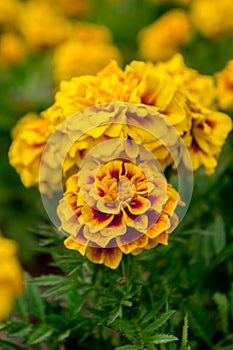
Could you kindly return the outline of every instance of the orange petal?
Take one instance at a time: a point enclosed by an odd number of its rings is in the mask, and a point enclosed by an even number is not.
[[[138,215],[143,213],[147,211],[150,207],[151,205],[149,200],[148,199],[141,196],[137,196],[137,198],[134,198],[130,203],[128,206],[128,209],[130,213],[134,215]]]
[[[122,258],[122,253],[120,249],[116,247],[117,248],[103,248],[91,247],[87,247],[86,251],[86,255],[89,260],[97,264],[103,264],[113,269],[116,269],[119,265]]]
[[[131,228],[128,228],[126,234],[116,238],[116,241],[119,247],[123,253],[128,254],[132,252],[134,250],[138,248],[143,248],[147,245],[148,241],[148,237],[141,233]]]
[[[168,233],[164,233],[166,232],[163,233],[158,236],[159,242],[160,243],[164,245],[168,245]]]
[[[89,205],[86,205],[82,208],[81,213],[81,218],[88,224],[99,228],[103,228],[107,226],[112,220],[114,217],[114,215],[110,214],[104,213],[88,206]]]
[[[73,238],[68,237],[64,242],[65,247],[69,249],[79,251],[80,254],[84,256],[85,254],[88,242],[85,238],[71,237]]]
[[[164,213],[162,213],[157,221],[146,233],[146,234],[149,238],[153,238],[157,237],[157,236],[165,231],[170,225],[170,221],[168,215]]]

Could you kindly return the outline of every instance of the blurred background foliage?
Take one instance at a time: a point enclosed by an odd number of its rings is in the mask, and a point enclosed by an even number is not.
[[[132,347],[126,347],[121,349],[138,349],[142,348],[138,339],[143,336],[136,320],[140,321],[149,309],[166,312],[177,310],[168,328],[167,324],[162,332],[172,333],[181,339],[182,327],[186,312],[189,319],[189,343],[192,349],[201,350],[211,349],[220,350],[231,350],[233,345],[233,244],[232,187],[233,163],[233,146],[231,133],[223,149],[216,173],[210,177],[206,176],[202,169],[196,174],[192,201],[187,214],[178,228],[171,236],[168,247],[149,251],[134,259],[138,271],[134,270],[125,257],[125,270],[110,271],[106,268],[94,266],[76,254],[69,251],[43,247],[59,239],[53,231],[50,237],[39,227],[49,225],[37,188],[25,189],[14,169],[10,167],[7,154],[11,141],[10,131],[19,118],[29,111],[41,111],[52,104],[57,86],[53,76],[52,66],[54,50],[58,44],[53,44],[49,47],[31,47],[23,30],[16,26],[17,18],[4,17],[0,15],[0,43],[5,33],[14,33],[23,40],[26,48],[23,59],[1,53],[0,62],[0,135],[1,157],[0,188],[0,226],[5,235],[13,238],[18,242],[20,249],[20,256],[26,270],[37,276],[43,273],[71,272],[71,267],[65,266],[73,259],[79,270],[84,273],[83,281],[73,279],[73,289],[54,289],[59,294],[48,304],[38,295],[37,286],[49,285],[48,279],[35,279],[32,290],[27,290],[31,297],[36,294],[43,311],[38,312],[35,305],[31,312],[34,318],[40,321],[26,323],[28,331],[20,332],[18,320],[9,334],[19,337],[26,337],[28,345],[40,350],[39,344],[45,341],[49,349],[56,349],[66,340],[66,349],[112,349],[118,346],[130,343]],[[78,21],[86,21],[107,26],[112,34],[112,41],[120,50],[122,57],[122,66],[134,59],[140,59],[138,36],[139,31],[173,8],[179,8],[191,14],[190,6],[196,1],[116,0],[58,0],[59,15],[72,26]],[[233,36],[231,31],[207,37],[199,28],[194,26],[193,33],[188,43],[179,48],[184,57],[186,64],[204,74],[212,74],[223,69],[227,61],[233,58]],[[189,348],[183,336],[183,343],[164,345],[148,345],[148,349],[184,350]],[[60,304],[74,313],[66,318],[66,322],[59,325],[55,316]],[[119,298],[110,301],[112,290],[109,286],[115,286],[122,301],[119,308]],[[21,318],[25,316],[23,298],[16,307]],[[83,313],[77,312],[86,304],[90,305],[90,292],[93,307]],[[0,1],[0,12],[4,13],[4,3],[14,6],[14,1]],[[101,293],[97,279],[99,274],[105,275],[100,278],[105,287]],[[140,307],[136,307],[133,320],[130,305],[136,305],[140,300]],[[51,284],[59,286],[67,277],[61,277]],[[86,328],[90,330],[88,340],[83,335]],[[65,303],[63,298],[64,292],[69,297]],[[28,1],[17,1],[24,7]],[[151,315],[148,319],[148,326],[153,320]],[[152,337],[152,333],[148,331],[145,337]],[[54,295],[46,289],[46,296]],[[45,323],[43,313],[49,315]],[[51,7],[55,6],[53,0],[49,0]],[[53,267],[47,264],[54,260]],[[130,322],[135,326],[128,329]],[[44,237],[44,246],[40,239]],[[123,312],[123,319],[118,318]],[[81,343],[76,343],[79,336]],[[55,322],[58,328],[54,331]]]

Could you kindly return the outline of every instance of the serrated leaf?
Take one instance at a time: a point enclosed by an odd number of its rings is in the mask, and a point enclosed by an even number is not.
[[[217,256],[207,268],[205,272],[206,274],[208,273],[220,264],[229,259],[233,257],[233,243],[229,243],[225,248],[221,250],[221,251]]]
[[[118,317],[122,317],[122,308],[120,304],[120,307],[118,306],[115,308],[110,312],[107,324],[108,326],[114,322]]]
[[[14,327],[8,331],[8,335],[12,337],[23,338],[28,334],[30,333],[32,328],[31,325],[20,324],[20,322],[17,326],[18,326],[17,328],[16,325],[14,325]]]
[[[214,294],[213,299],[217,305],[220,319],[220,321],[223,333],[227,335],[229,331],[229,320],[228,316],[229,310],[229,303],[227,298],[225,294],[219,293],[218,292]]]
[[[117,320],[112,326],[113,329],[118,331],[122,332],[123,335],[131,341],[135,338],[137,331],[134,324],[127,321],[123,319],[117,319]]]
[[[45,303],[43,299],[42,300],[41,292],[37,286],[30,283],[31,281],[28,277],[27,290],[27,298],[29,306],[30,313],[32,314],[41,321],[45,322]]]
[[[219,216],[217,216],[213,225],[213,241],[215,250],[217,254],[226,246],[226,236],[225,225],[222,218]]]
[[[191,332],[195,334],[196,336],[202,340],[208,345],[212,348],[212,337],[214,333],[214,328],[213,321],[209,316],[207,312],[198,304],[193,302],[189,302],[188,306],[188,310],[189,320]]]
[[[12,342],[5,340],[1,340],[0,338],[0,346],[2,346],[2,349],[7,350],[25,350],[25,348],[18,345]]]
[[[26,322],[28,322],[28,304],[25,295],[21,295],[16,301],[15,308],[16,313]]]
[[[147,339],[146,339],[145,343],[147,344],[151,343],[156,344],[162,344],[174,341],[178,341],[179,339],[176,337],[172,335],[166,334],[158,334],[154,335],[154,336]]]
[[[43,286],[47,286],[54,285],[62,283],[67,280],[65,277],[54,275],[45,275],[35,278],[31,279],[30,283],[34,285]]]
[[[121,346],[114,349],[116,350],[140,350],[141,348],[141,346],[137,345],[124,345],[126,346]]]
[[[188,342],[188,314],[186,314],[184,318],[184,323],[182,331],[182,335],[181,344],[180,350],[187,350]]]
[[[58,342],[61,342],[68,338],[71,332],[71,329],[66,330],[64,333],[63,333],[57,338]]]
[[[69,291],[73,289],[73,286],[70,284],[63,284],[51,288],[47,290],[43,293],[43,296],[46,297],[56,294],[56,299],[57,299],[62,296],[63,296],[69,292]]]
[[[172,310],[165,313],[153,322],[148,325],[150,326],[148,326],[143,329],[143,333],[149,333],[154,331],[159,328],[165,323],[167,322],[172,315],[177,311],[173,310]]]
[[[50,328],[49,329],[47,325],[40,325],[38,328],[38,326],[33,330],[32,330],[31,334],[25,343],[28,345],[32,345],[40,343],[44,341],[50,337],[53,334],[54,330]]]

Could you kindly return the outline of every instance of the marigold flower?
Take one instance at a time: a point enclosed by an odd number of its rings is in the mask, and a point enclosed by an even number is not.
[[[73,77],[85,74],[95,74],[102,69],[114,58],[119,64],[121,61],[121,55],[119,50],[116,46],[112,44],[111,32],[106,27],[84,22],[76,25],[72,31],[72,35],[69,40],[66,41],[60,45],[55,49],[53,60],[53,74],[56,81],[67,80]],[[85,51],[85,60],[83,60],[83,54]]]
[[[180,47],[187,43],[189,41],[191,34],[191,26],[189,18],[187,14],[181,10],[175,9],[167,12],[154,22],[150,25],[144,28],[140,31],[138,36],[139,46],[139,54],[141,58],[154,61],[161,60],[165,60],[171,58],[172,55],[179,51]]]
[[[232,129],[232,122],[230,117],[223,113],[206,108],[194,102],[189,101],[187,105],[192,122],[191,130],[184,136],[184,141],[188,148],[191,157],[193,170],[196,171],[203,164],[206,174],[211,175],[214,171],[217,164],[217,159],[228,134]]]
[[[20,176],[23,184],[27,187],[38,184],[39,178],[39,171],[40,161],[43,150],[46,143],[46,135],[48,128],[48,123],[45,119],[39,118],[36,113],[29,113],[23,117],[12,131],[13,141],[9,151],[9,159],[10,163],[16,170]]]
[[[0,31],[7,31],[11,30],[15,28],[18,21],[19,16],[21,13],[23,6],[21,2],[22,1],[14,0],[10,0],[6,1],[4,0],[0,0]]]
[[[24,280],[23,271],[16,255],[18,250],[16,244],[13,240],[2,237],[0,232],[0,258],[1,262],[0,267],[0,322],[6,317],[8,316],[12,309],[16,298],[21,295],[24,291]]]
[[[191,8],[191,15],[193,22],[195,26],[201,33],[207,37],[213,38],[220,37],[233,34],[233,20],[232,16],[233,8],[233,2],[230,0],[224,0],[220,1],[216,0],[193,0]]]
[[[36,0],[41,3],[43,1],[51,4],[52,6],[57,8],[61,14],[62,14],[69,17],[82,17],[87,14],[90,13],[92,8],[90,0]]]
[[[160,62],[156,64],[156,67],[160,68],[165,71],[175,80],[179,87],[185,95],[189,100],[195,101],[204,106],[212,109],[216,109],[216,105],[217,91],[215,84],[214,78],[212,76],[204,75],[199,74],[197,71],[187,66],[184,62],[183,56],[181,54],[177,53],[169,60],[165,62]]]
[[[27,50],[24,41],[20,37],[13,33],[5,33],[1,35],[0,36],[0,65],[4,66],[4,67],[23,64],[25,62]]]
[[[64,131],[66,135],[82,132],[80,138],[73,141],[73,145],[68,151],[63,170],[64,178],[78,167],[84,156],[96,145],[111,138],[126,137],[144,145],[149,149],[160,162],[163,169],[172,164],[173,160],[167,148],[157,138],[153,139],[149,133],[143,129],[139,132],[131,126],[127,131],[125,127],[113,125],[111,121],[111,113],[107,112],[104,117],[109,124],[108,128],[102,125],[98,127],[95,123],[92,132],[83,132],[82,127],[91,120],[85,110],[85,108],[113,102],[123,102],[148,107],[148,109],[159,113],[162,118],[175,128],[191,150],[191,156],[194,160],[196,171],[199,166],[204,165],[208,173],[212,172],[216,164],[216,160],[226,137],[231,128],[231,123],[229,117],[215,110],[212,81],[209,77],[201,76],[195,71],[185,68],[183,62],[178,58],[166,63],[157,64],[133,61],[123,71],[114,60],[101,71],[95,75],[87,75],[73,78],[69,81],[61,81],[60,89],[56,94],[54,104],[42,113],[42,118],[32,122],[31,128],[35,130],[37,122],[41,122],[41,130],[36,129],[35,134],[39,134],[40,147],[34,147],[33,143],[27,142],[27,134],[30,129],[30,123],[23,125],[19,132],[16,136],[10,151],[10,161],[20,174],[26,186],[38,183],[39,161],[46,142],[55,129],[71,116],[82,110],[84,114],[82,123],[69,125],[68,129]],[[197,148],[192,140],[198,140],[199,145],[208,142],[208,151],[204,151],[204,156],[199,157],[197,162]],[[200,127],[195,127],[201,123],[212,123],[213,118],[215,127],[204,128],[202,135],[203,139],[201,144],[199,134]],[[22,156],[18,154],[22,146],[30,161],[21,160]],[[211,92],[211,98],[205,97],[204,93],[205,87],[209,87]],[[171,138],[169,145],[177,150],[176,139]],[[60,142],[68,143],[66,137],[60,137]],[[58,179],[54,177],[54,190]],[[54,149],[51,154],[55,152],[57,146],[53,145]],[[58,167],[54,160],[53,168]],[[50,167],[49,160],[45,160]],[[201,153],[205,149],[201,148]]]
[[[229,60],[226,65],[222,71],[217,73],[216,76],[218,98],[218,100],[219,106],[223,109],[233,111],[233,60]]]
[[[63,40],[67,39],[70,33],[71,28],[71,24],[53,7],[48,3],[31,0],[24,4],[24,10],[19,19],[18,28],[28,44],[32,49],[37,51],[51,48],[62,42]]]
[[[70,236],[65,241],[65,246],[69,249],[73,249],[78,251],[92,262],[105,265],[113,269],[117,268],[124,254],[137,254],[145,249],[150,249],[160,243],[167,245],[168,235],[177,224],[177,218],[174,211],[179,201],[179,194],[166,181],[165,177],[157,171],[147,177],[144,171],[148,166],[145,161],[140,168],[137,164],[119,159],[115,159],[104,164],[98,168],[98,164],[94,164],[98,169],[97,174],[93,178],[93,168],[83,170],[85,176],[89,185],[85,191],[79,187],[79,178],[77,174],[70,177],[66,183],[66,191],[58,206],[58,215],[61,221],[61,226]]]

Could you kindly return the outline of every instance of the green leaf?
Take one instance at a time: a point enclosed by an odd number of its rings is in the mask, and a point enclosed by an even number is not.
[[[39,319],[39,320],[44,322],[45,320],[45,303],[43,299],[42,298],[40,289],[35,285],[31,284],[31,279],[27,278],[27,298],[29,306],[30,313],[32,314]]]
[[[213,225],[213,241],[215,250],[217,254],[226,246],[226,236],[225,225],[221,216],[217,216]]]
[[[158,334],[154,335],[154,336],[147,339],[146,339],[145,343],[147,344],[151,343],[156,344],[161,344],[179,340],[178,338],[172,335],[166,334]]]
[[[120,319],[118,318],[117,320],[112,326],[113,329],[119,331],[126,337],[131,341],[136,337],[137,331],[134,324],[130,322],[129,321],[124,319]]]
[[[141,346],[137,345],[124,345],[126,346],[121,346],[114,349],[116,350],[140,350],[142,349]]]
[[[71,332],[71,329],[66,330],[64,333],[62,333],[57,339],[58,343],[63,341],[68,338]]]
[[[22,319],[26,322],[28,322],[28,305],[25,294],[21,296],[17,299],[15,306],[15,310]]]
[[[229,310],[229,303],[227,298],[225,294],[219,293],[218,292],[214,294],[213,299],[217,305],[220,319],[220,321],[223,333],[226,335],[228,334],[229,330],[229,320],[228,316]]]
[[[221,250],[221,251],[208,267],[205,271],[206,275],[207,274],[212,270],[218,266],[220,264],[229,259],[233,257],[233,243],[229,243],[225,248]]]
[[[64,283],[64,281],[67,281],[67,278],[61,276],[53,275],[45,275],[43,276],[31,279],[30,283],[34,285],[43,286],[47,286],[54,285],[62,283]]]
[[[65,295],[71,290],[73,289],[73,285],[69,283],[69,284],[64,283],[64,284],[59,285],[51,288],[47,290],[43,293],[43,296],[46,297],[56,294],[56,298],[54,299],[57,299]]]
[[[111,311],[109,315],[107,326],[108,324],[108,326],[114,322],[118,317],[122,317],[122,306],[120,306],[122,305],[118,306]]]
[[[209,315],[205,309],[198,304],[194,302],[189,302],[188,305],[188,311],[190,327],[192,333],[202,340],[208,345],[212,348],[212,337],[214,333],[214,328],[213,321],[209,316]]]
[[[184,318],[184,323],[182,331],[182,335],[181,344],[180,350],[187,350],[188,342],[188,314],[186,314]]]
[[[53,333],[55,331],[47,326],[49,325],[38,325],[40,326],[36,326],[34,330],[33,330],[31,334],[25,343],[29,345],[32,345],[40,343],[44,341],[50,337]]]
[[[13,327],[8,331],[8,335],[12,337],[23,338],[30,333],[32,328],[31,325],[27,325],[19,323]]]
[[[143,329],[143,333],[147,333],[152,332],[159,328],[165,323],[166,323],[171,316],[177,311],[174,310],[172,310],[165,313],[153,322],[149,324],[150,325]]]
[[[2,346],[2,349],[7,350],[25,350],[25,348],[18,345],[12,342],[5,340],[1,340],[0,338],[0,346]]]

